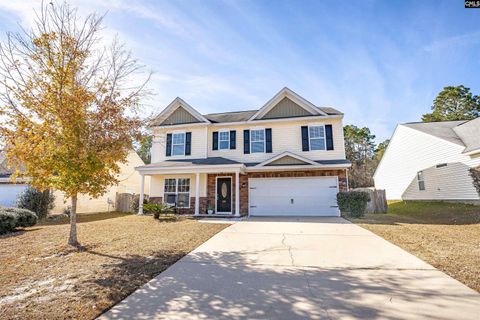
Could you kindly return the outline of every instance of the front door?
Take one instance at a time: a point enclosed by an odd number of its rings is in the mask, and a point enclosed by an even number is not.
[[[231,213],[231,204],[232,200],[231,193],[231,177],[222,177],[217,179],[217,184],[216,189],[217,197],[216,206],[217,204],[216,213]]]

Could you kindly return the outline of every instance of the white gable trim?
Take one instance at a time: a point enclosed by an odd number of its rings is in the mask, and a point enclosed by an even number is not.
[[[169,117],[176,110],[180,107],[182,107],[186,110],[194,117],[201,122],[207,123],[211,122],[203,116],[196,110],[187,103],[182,99],[178,97],[177,97],[153,120],[157,122],[157,123],[161,123]],[[158,125],[153,125],[156,126],[160,126]]]
[[[314,115],[321,115],[326,116],[327,114],[308,101],[297,94],[288,88],[286,87],[281,90],[251,117],[248,121],[254,120],[263,116],[280,102],[285,97],[291,100],[307,111]]]
[[[287,156],[291,157],[304,162],[311,165],[316,166],[320,166],[319,164],[311,160],[301,156],[288,151],[286,151],[262,162],[254,166],[255,168],[267,166],[270,163]]]

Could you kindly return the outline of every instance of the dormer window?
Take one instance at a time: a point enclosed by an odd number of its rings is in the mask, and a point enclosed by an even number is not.
[[[172,136],[172,155],[175,156],[181,155],[185,155],[185,133],[173,133]]]
[[[226,149],[230,149],[230,132],[228,131],[220,131],[219,134],[219,149],[222,150]]]
[[[264,128],[259,130],[252,130],[250,131],[251,137],[251,152],[254,153],[264,153],[265,151],[265,132]]]
[[[325,129],[323,125],[319,126],[309,126],[309,138],[310,150],[325,150],[326,143],[325,142]]]

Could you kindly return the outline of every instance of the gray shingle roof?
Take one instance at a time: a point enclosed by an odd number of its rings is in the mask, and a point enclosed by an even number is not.
[[[402,125],[431,135],[464,147],[463,153],[465,153],[479,149],[480,149],[480,117],[472,120],[449,121],[435,122],[426,122],[406,123]]]
[[[472,151],[480,148],[480,117],[475,119],[461,124],[454,128],[454,130],[459,137],[461,138],[463,142],[466,146],[464,153]]]
[[[316,162],[323,165],[327,165],[344,164],[350,164],[352,163],[348,160],[344,159],[336,159],[332,160],[313,160]],[[245,163],[245,166],[248,167],[252,167],[259,164],[261,162],[253,162],[251,163]]]
[[[202,115],[213,123],[218,123],[235,122],[246,121],[252,117],[259,110],[250,110],[246,111],[239,111],[231,112],[217,113]],[[324,112],[328,115],[342,115],[342,113],[336,109],[331,107],[316,107],[320,110]]]
[[[457,134],[454,130],[454,128],[466,122],[465,120],[460,121],[453,121],[431,122],[418,122],[408,123],[402,124],[408,127],[431,135],[453,143],[457,144],[461,146],[465,146],[465,145],[461,138]]]
[[[206,165],[220,165],[237,164],[241,164],[239,162],[221,157],[208,157],[210,158],[198,159],[183,159],[167,160],[162,162],[156,163],[152,163],[141,167],[168,167],[183,166]]]
[[[231,112],[217,113],[204,115],[204,117],[214,123],[236,122],[245,121],[247,120],[255,114],[258,110],[251,110],[247,111],[241,111]]]

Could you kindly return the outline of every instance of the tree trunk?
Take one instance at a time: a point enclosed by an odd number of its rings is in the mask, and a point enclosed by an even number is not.
[[[77,240],[76,218],[77,202],[77,196],[75,193],[75,195],[71,197],[71,201],[72,205],[71,204],[70,219],[70,233],[69,237],[68,244],[74,246],[78,246],[79,244]]]

